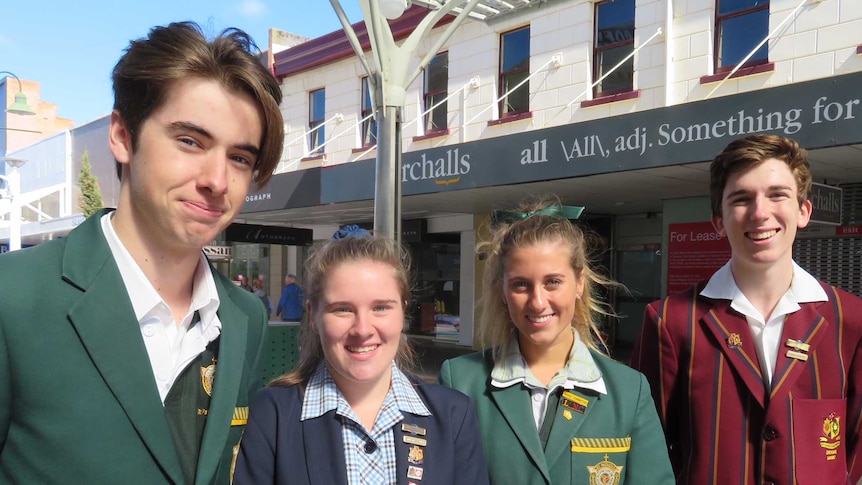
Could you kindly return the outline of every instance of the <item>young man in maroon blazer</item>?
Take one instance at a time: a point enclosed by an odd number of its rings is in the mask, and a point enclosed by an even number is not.
[[[710,193],[714,227],[731,245],[731,259],[706,282],[648,305],[642,332],[636,343],[631,364],[647,376],[664,425],[678,484],[812,484],[823,485],[855,483],[862,477],[862,447],[859,442],[862,408],[862,299],[817,280],[792,260],[792,247],[798,229],[807,226],[811,215],[811,177],[806,153],[794,140],[772,135],[753,135],[731,142],[710,166]]]

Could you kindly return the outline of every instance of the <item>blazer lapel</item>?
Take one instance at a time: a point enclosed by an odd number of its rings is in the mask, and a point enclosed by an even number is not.
[[[227,289],[223,287],[220,279],[215,279],[220,301],[218,316],[222,324],[218,357],[212,395],[201,445],[195,482],[199,484],[210,483],[218,467],[231,425],[234,410],[238,402],[247,338],[248,316],[231,301]]]
[[[591,411],[597,404],[598,397],[592,393],[588,394],[578,389],[563,390],[588,401],[583,413],[569,407],[563,406],[563,401],[562,397],[555,413],[554,420],[548,440],[545,455],[548,467],[553,469],[553,466],[563,453],[571,450],[571,439],[576,436],[579,429],[588,417]]]
[[[750,393],[762,407],[765,407],[767,390],[757,355],[755,346],[747,320],[730,308],[730,302],[725,300],[718,300],[713,302],[713,307],[703,316],[703,322],[708,332],[712,333],[716,339],[729,364],[743,381]],[[694,359],[697,354],[696,347],[692,352]]]
[[[346,462],[344,456],[341,424],[336,417],[335,411],[331,411],[315,419],[309,419],[301,422],[305,452],[305,458],[309,484],[347,484]]]
[[[799,353],[812,354],[818,343],[831,325],[819,312],[818,307],[824,302],[802,304],[800,310],[788,316],[784,325],[777,355],[770,399],[776,399],[783,398],[789,391],[793,384],[809,366],[808,362],[793,358],[787,356],[787,350],[793,350],[785,344],[791,339],[810,345],[809,351]]]
[[[63,262],[63,279],[83,290],[81,298],[70,310],[68,316],[94,364],[135,428],[150,453],[175,483],[183,483],[183,476],[163,407],[158,394],[148,356],[133,309],[118,269],[100,227],[100,216],[89,218],[78,230],[68,236]]]
[[[427,446],[421,446],[417,444],[407,443],[403,440],[406,436],[410,436],[428,441],[434,441],[434,429],[429,429],[429,417],[405,414],[405,419],[393,428],[396,459],[396,484],[405,485],[411,482],[416,483],[421,483],[426,485],[439,483],[439,481],[429,481],[427,476],[423,482],[421,477],[417,478],[409,477],[410,467],[416,467],[420,470],[428,470],[434,467],[447,466],[447,464],[439,462],[433,457],[424,456]],[[412,434],[402,429],[402,425],[414,426],[426,429],[426,435]],[[421,451],[422,457],[410,458],[410,450],[415,446]]]
[[[523,448],[540,470],[546,482],[550,484],[550,475],[548,467],[538,434],[535,427],[535,422],[529,402],[529,394],[523,391],[520,384],[501,389],[494,389],[489,393],[502,414],[520,442]]]

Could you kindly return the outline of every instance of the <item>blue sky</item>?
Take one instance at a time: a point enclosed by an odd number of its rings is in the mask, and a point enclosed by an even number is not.
[[[191,20],[202,24],[208,33],[214,34],[228,27],[238,27],[248,32],[263,50],[268,44],[268,29],[276,28],[311,38],[317,37],[342,28],[328,0],[17,0],[4,3],[0,26],[0,71],[11,71],[20,78],[40,82],[42,100],[57,104],[59,117],[72,118],[76,126],[108,114],[112,105],[110,72],[130,40],[145,36],[151,27],[176,21]],[[340,0],[352,23],[363,20],[357,0]]]

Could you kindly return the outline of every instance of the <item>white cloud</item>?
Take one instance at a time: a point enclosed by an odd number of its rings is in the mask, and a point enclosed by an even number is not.
[[[239,5],[239,10],[242,15],[250,17],[255,17],[260,16],[266,13],[268,9],[265,3],[260,0],[242,0]]]

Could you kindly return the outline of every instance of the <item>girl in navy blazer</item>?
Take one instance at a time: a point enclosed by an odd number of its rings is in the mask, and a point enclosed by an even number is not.
[[[238,485],[253,484],[350,485],[366,483],[413,485],[463,485],[488,484],[488,476],[475,411],[469,398],[459,392],[422,381],[401,370],[409,367],[412,353],[403,333],[404,313],[410,293],[406,252],[393,241],[364,233],[331,241],[314,254],[305,265],[308,285],[307,318],[302,325],[300,362],[294,371],[279,378],[259,393],[252,405],[236,463],[234,483]]]

